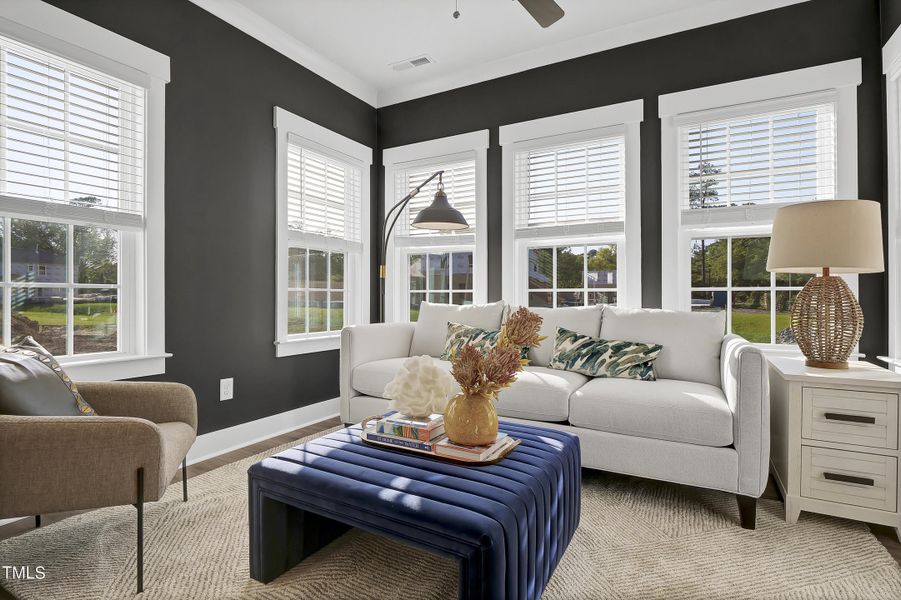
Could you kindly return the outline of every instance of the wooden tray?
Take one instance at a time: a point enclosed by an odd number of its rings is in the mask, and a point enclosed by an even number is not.
[[[498,455],[489,460],[485,461],[469,460],[439,455],[433,452],[411,448],[402,447],[391,444],[365,439],[362,434],[367,428],[368,422],[382,418],[382,415],[376,416],[368,417],[361,422],[361,441],[365,444],[370,446],[388,449],[403,453],[433,458],[441,461],[471,466],[479,466],[492,465],[497,463],[504,459],[507,455],[521,443],[521,440],[513,438],[513,443],[508,446]]]

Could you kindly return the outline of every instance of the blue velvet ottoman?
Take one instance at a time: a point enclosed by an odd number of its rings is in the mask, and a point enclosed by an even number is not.
[[[256,463],[249,470],[250,575],[254,580],[268,583],[351,528],[355,527],[459,560],[459,598],[512,599],[539,598],[575,532],[580,517],[581,461],[578,437],[544,428],[501,422],[500,429],[523,441],[505,458],[495,465],[467,466],[363,444],[359,426],[339,430]]]

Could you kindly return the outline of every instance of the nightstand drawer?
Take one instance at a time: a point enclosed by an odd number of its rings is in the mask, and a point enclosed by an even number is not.
[[[898,449],[898,395],[890,393],[869,392],[813,387],[804,387],[802,391],[802,438],[879,448]]]
[[[807,446],[802,446],[801,461],[801,496],[833,502],[893,512],[896,510],[897,490],[897,458],[893,457]]]

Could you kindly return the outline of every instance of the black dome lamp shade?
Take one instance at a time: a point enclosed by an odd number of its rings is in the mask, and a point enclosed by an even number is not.
[[[412,224],[415,228],[443,231],[468,229],[469,225],[465,218],[459,211],[452,207],[444,190],[442,178],[444,171],[436,171],[391,208],[386,214],[383,226],[384,235],[381,241],[379,279],[380,297],[379,312],[380,322],[384,322],[386,259],[387,247],[396,222],[411,199],[418,194],[420,190],[436,177],[439,178],[438,189],[432,202],[429,206],[419,211]]]
[[[431,204],[419,212],[413,222],[411,226],[422,229],[439,230],[459,230],[469,228],[468,224],[461,212],[452,207],[443,188],[443,183],[439,174],[439,187]]]

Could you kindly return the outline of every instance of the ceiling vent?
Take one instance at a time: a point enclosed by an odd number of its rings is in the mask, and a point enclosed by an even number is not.
[[[392,69],[396,71],[404,71],[413,68],[425,66],[434,62],[428,55],[423,55],[391,64]]]

